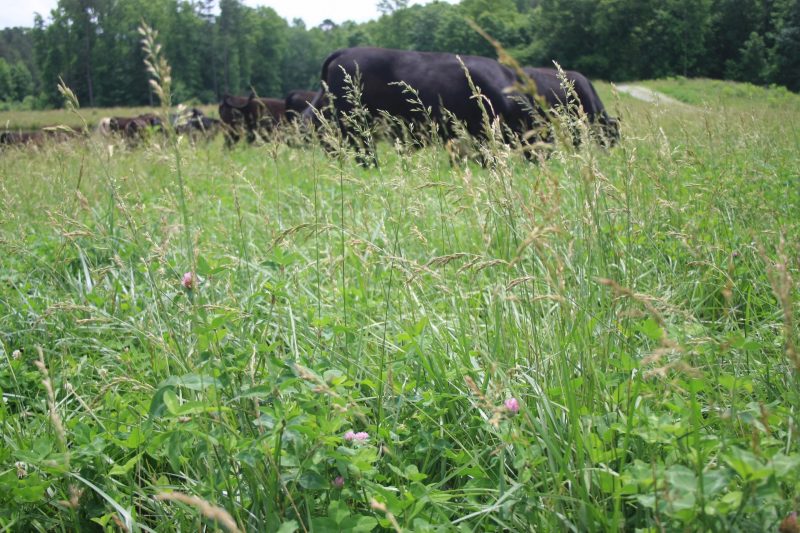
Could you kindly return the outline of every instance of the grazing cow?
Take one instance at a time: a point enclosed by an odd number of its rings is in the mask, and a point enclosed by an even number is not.
[[[309,103],[313,101],[317,94],[317,91],[294,90],[288,94],[285,100],[285,107],[287,120],[293,121],[302,116],[303,112],[308,108]]]
[[[191,136],[197,133],[211,135],[216,132],[220,122],[219,120],[208,117],[199,108],[190,108],[186,113],[178,115],[172,115],[170,119],[175,131],[180,134],[187,134]]]
[[[131,142],[135,142],[142,138],[149,129],[153,129],[158,130],[162,129],[162,120],[156,115],[148,113],[133,117],[106,117],[100,120],[98,124],[97,131],[105,135],[116,133],[120,134]]]
[[[112,117],[104,117],[99,120],[96,128],[96,132],[101,135],[106,136],[111,136],[111,125]]]
[[[0,145],[40,145],[45,143],[45,141],[63,141],[79,136],[78,132],[66,126],[51,126],[35,131],[0,131]]]
[[[343,115],[353,112],[354,106],[348,97],[349,88],[346,76],[356,79],[360,75],[361,103],[373,120],[384,113],[406,123],[421,122],[426,118],[420,107],[430,108],[430,116],[440,127],[440,135],[446,139],[454,136],[451,120],[445,110],[464,125],[469,134],[478,138],[486,137],[483,107],[490,120],[499,119],[508,131],[518,136],[531,128],[533,124],[531,115],[521,101],[523,97],[510,89],[518,82],[513,71],[490,58],[475,56],[458,56],[453,54],[374,48],[348,48],[333,52],[325,61],[322,68],[322,80],[327,86],[333,100],[335,118],[344,136],[357,145],[364,143],[357,132],[349,130]],[[468,70],[474,85],[479,88],[483,98],[474,98],[464,68]],[[420,104],[408,101],[413,97],[400,85],[401,81],[416,90]],[[319,110],[326,95],[318,93],[311,105]],[[369,147],[364,147],[369,163],[377,164]],[[305,116],[313,121],[313,112],[307,110]]]
[[[0,134],[0,145],[18,145],[39,144],[45,139],[45,135],[43,131],[2,131]]]
[[[524,67],[522,71],[535,82],[538,94],[544,98],[549,107],[556,110],[565,109],[574,116],[578,113],[578,107],[582,108],[590,124],[595,124],[599,125],[601,144],[612,146],[618,142],[620,137],[618,119],[609,116],[592,83],[582,74],[576,71],[564,71],[566,79],[575,91],[570,91],[563,85],[556,69]],[[576,132],[575,143],[578,144],[580,140]]]
[[[273,98],[259,98],[252,93],[246,97],[225,95],[219,106],[219,115],[224,127],[227,141],[229,145],[238,141],[241,133],[244,129],[249,143],[255,141],[257,135],[272,131],[279,123],[285,119],[285,101]]]

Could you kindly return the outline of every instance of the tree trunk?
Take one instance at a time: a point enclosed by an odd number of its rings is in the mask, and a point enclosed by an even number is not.
[[[90,41],[91,33],[91,18],[87,9],[84,13],[86,18],[85,33],[85,55],[86,75],[89,103],[89,107],[94,107],[94,102],[91,57],[91,45]]]

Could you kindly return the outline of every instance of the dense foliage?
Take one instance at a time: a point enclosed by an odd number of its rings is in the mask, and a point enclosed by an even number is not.
[[[525,64],[548,65],[555,59],[567,68],[580,70],[592,77],[617,81],[678,75],[723,78],[761,84],[777,83],[800,91],[800,0],[463,0],[457,5],[441,2],[409,6],[402,0],[378,2],[384,14],[380,19],[360,24],[349,22],[338,25],[329,21],[309,29],[299,19],[288,23],[269,7],[251,8],[235,0],[60,0],[57,9],[36,19],[34,30],[6,30],[0,43],[0,54],[9,64],[8,69],[0,64],[0,100],[22,100],[25,95],[37,95],[32,105],[57,105],[61,102],[56,87],[60,75],[87,106],[151,105],[153,96],[149,91],[136,29],[143,20],[159,31],[175,75],[177,98],[214,102],[223,93],[244,93],[252,87],[261,95],[276,96],[297,88],[313,88],[318,82],[320,64],[329,52],[343,46],[366,45],[493,56],[494,50],[463,21],[466,16],[476,21]],[[11,57],[15,48],[30,50],[35,43],[35,56]]]
[[[797,131],[800,97],[780,88],[678,79],[659,82],[659,88],[684,102],[654,106],[597,86],[613,113],[624,118],[623,141],[613,150],[559,143],[550,158],[534,164],[490,137],[481,145],[487,168],[463,160],[453,146],[379,143],[382,167],[365,171],[331,138],[332,155],[295,137],[223,150],[221,141],[194,144],[159,137],[135,147],[97,137],[54,146],[8,148],[0,159],[0,529],[6,531],[204,531],[227,520],[226,531],[577,531],[775,531],[800,502],[798,299],[800,243]]]

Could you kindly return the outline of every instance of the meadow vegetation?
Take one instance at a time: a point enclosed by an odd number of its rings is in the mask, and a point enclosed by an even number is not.
[[[800,245],[800,96],[726,83],[732,94],[718,96],[716,81],[668,80],[648,83],[691,105],[649,105],[597,84],[611,114],[622,117],[622,144],[612,149],[560,142],[548,159],[533,163],[500,143],[483,143],[485,166],[436,144],[418,150],[400,141],[378,143],[380,168],[360,168],[345,149],[332,154],[285,131],[286,139],[224,149],[222,139],[194,144],[157,138],[135,147],[95,137],[52,145],[2,149],[0,165],[0,530],[172,531],[219,527],[231,531],[773,531],[800,503],[798,292]]]

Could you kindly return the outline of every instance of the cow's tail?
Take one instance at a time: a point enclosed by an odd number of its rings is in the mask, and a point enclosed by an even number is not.
[[[323,63],[321,71],[321,81],[328,81],[328,72],[331,62],[341,56],[345,49],[339,49],[330,54]]]
[[[323,108],[327,106],[329,102],[327,97],[326,86],[328,82],[328,74],[331,63],[339,57],[344,51],[344,49],[339,49],[330,54],[323,63],[321,71],[320,80],[322,85],[320,89],[309,103],[309,106],[303,111],[302,115],[304,122],[311,122],[318,125],[319,119],[319,113],[323,113]]]
[[[325,60],[322,66],[320,79],[323,85],[311,103],[314,108],[319,109],[319,107],[324,101],[326,97],[325,84],[329,83],[329,71],[331,63],[338,58],[344,53],[345,49],[340,49],[331,53]]]

